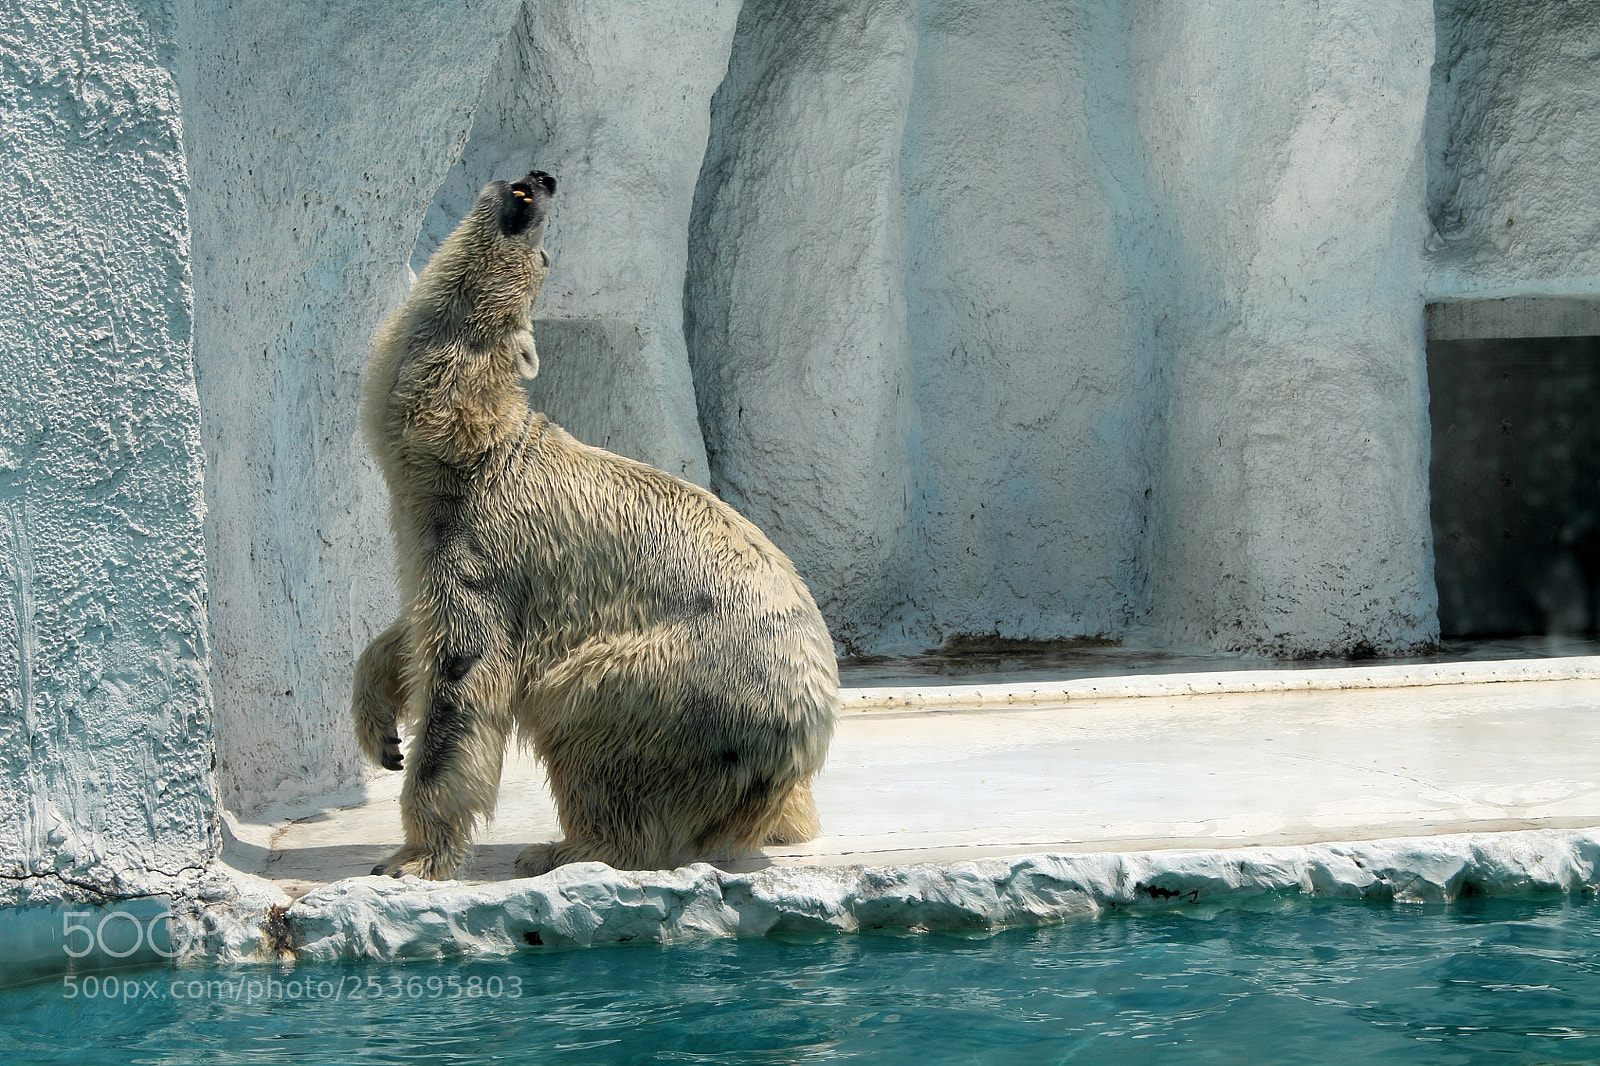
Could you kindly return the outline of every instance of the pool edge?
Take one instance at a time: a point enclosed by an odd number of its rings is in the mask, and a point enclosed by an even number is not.
[[[1462,897],[1595,892],[1600,886],[1600,828],[1577,830],[1528,830],[1334,843],[1199,850],[1049,854],[895,866],[779,867],[738,874],[700,863],[673,871],[626,873],[598,864],[574,864],[538,878],[475,884],[363,876],[325,885],[292,902],[280,915],[280,934],[260,941],[306,960],[407,958],[507,953],[532,948],[575,947],[635,941],[666,943],[714,937],[830,935],[864,930],[990,932],[1011,927],[1046,924],[1118,909],[1149,909],[1238,900],[1267,895],[1446,903]]]

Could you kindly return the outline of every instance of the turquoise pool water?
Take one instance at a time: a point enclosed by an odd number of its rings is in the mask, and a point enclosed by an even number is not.
[[[802,1063],[857,1059],[875,1063],[1294,1062],[1514,1063],[1600,1061],[1600,905],[1592,901],[1472,899],[1443,908],[1315,902],[1119,915],[986,938],[850,936],[819,942],[732,941],[526,954],[508,959],[363,965],[148,970],[36,984],[0,991],[0,1063],[421,1063],[535,1062]]]

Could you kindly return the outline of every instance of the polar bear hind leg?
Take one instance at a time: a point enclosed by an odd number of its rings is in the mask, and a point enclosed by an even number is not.
[[[588,641],[549,672],[519,712],[520,725],[544,760],[566,839],[527,848],[516,861],[519,876],[534,876],[569,862],[599,861],[620,869],[668,869],[696,857],[747,852],[774,838],[815,832],[816,812],[807,786],[823,756],[806,743],[808,723],[784,721],[795,712],[772,705],[761,693],[708,674],[708,660],[699,643],[671,626],[642,635]]]
[[[794,786],[782,805],[779,816],[768,832],[764,844],[771,846],[794,845],[809,842],[820,834],[820,821],[809,777]]]

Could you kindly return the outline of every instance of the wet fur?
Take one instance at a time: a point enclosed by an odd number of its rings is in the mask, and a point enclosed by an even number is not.
[[[493,811],[506,744],[515,730],[546,765],[565,839],[524,850],[517,872],[533,876],[570,861],[598,860],[623,869],[667,868],[692,860],[811,839],[819,829],[810,787],[832,735],[839,697],[832,643],[815,604],[789,560],[747,521],[707,491],[655,469],[581,443],[529,407],[518,379],[537,370],[529,313],[549,268],[541,243],[553,183],[534,173],[515,186],[493,182],[423,271],[407,299],[378,332],[364,382],[363,425],[390,487],[403,607],[400,618],[368,647],[357,663],[353,704],[357,740],[370,760],[407,774],[400,801],[406,844],[373,872],[447,878],[469,855],[472,828]],[[402,724],[411,741],[402,761],[399,736]]]

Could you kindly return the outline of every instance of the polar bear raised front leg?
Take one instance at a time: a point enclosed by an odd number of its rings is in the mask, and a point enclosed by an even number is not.
[[[373,763],[393,771],[402,769],[398,717],[405,705],[404,663],[407,628],[403,622],[396,622],[371,642],[356,664],[352,703],[352,714],[357,742],[364,755]]]

